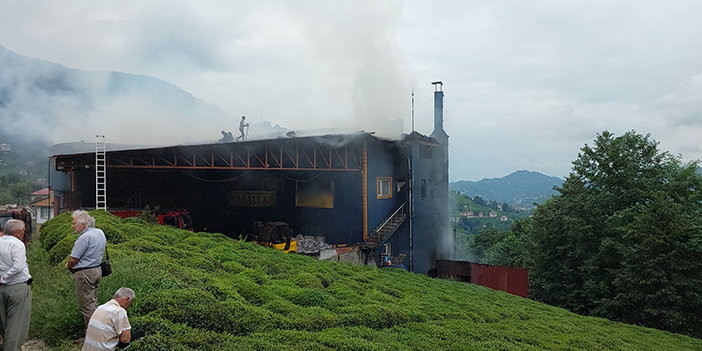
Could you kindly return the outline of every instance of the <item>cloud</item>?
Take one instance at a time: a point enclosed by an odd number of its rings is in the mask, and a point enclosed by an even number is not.
[[[606,129],[620,134],[629,130],[651,134],[665,150],[682,153],[687,160],[702,156],[695,147],[702,132],[701,97],[702,47],[697,42],[702,35],[702,3],[695,0],[669,2],[616,0],[503,2],[445,1],[240,1],[122,1],[118,3],[67,1],[0,2],[0,44],[18,53],[85,70],[111,70],[154,76],[168,81],[235,117],[214,129],[236,129],[237,118],[243,114],[257,122],[264,120],[292,129],[346,128],[385,131],[385,120],[402,119],[406,133],[411,126],[410,91],[415,88],[415,123],[417,131],[430,135],[433,128],[432,81],[443,80],[445,94],[445,124],[451,142],[451,180],[501,177],[523,167],[563,178],[580,148]]]

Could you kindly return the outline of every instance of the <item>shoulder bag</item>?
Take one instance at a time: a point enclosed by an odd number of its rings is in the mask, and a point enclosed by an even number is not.
[[[112,270],[109,257],[109,253],[107,252],[107,248],[105,248],[106,258],[106,260],[103,260],[100,265],[102,276],[103,277],[109,276],[112,272]]]

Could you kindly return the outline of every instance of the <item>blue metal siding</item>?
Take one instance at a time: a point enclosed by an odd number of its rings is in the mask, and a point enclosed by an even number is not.
[[[367,138],[367,144],[367,181],[368,187],[367,191],[368,207],[368,235],[391,214],[397,209],[396,198],[396,178],[395,174],[394,161],[397,157],[397,150],[388,146],[381,141],[374,138]],[[392,177],[391,192],[392,198],[377,198],[377,177]]]

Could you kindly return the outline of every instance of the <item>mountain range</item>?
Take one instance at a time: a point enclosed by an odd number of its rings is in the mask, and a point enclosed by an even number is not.
[[[108,134],[108,140],[124,143],[161,144],[192,142],[218,139],[221,129],[235,129],[238,121],[228,116],[217,107],[209,105],[173,84],[157,78],[127,73],[104,71],[92,72],[76,70],[57,64],[20,55],[0,46],[0,137],[10,134],[36,139],[48,144],[71,141],[93,140],[97,134]]]
[[[508,203],[518,208],[529,208],[533,207],[533,203],[541,203],[552,196],[559,193],[552,187],[561,185],[564,180],[556,177],[545,175],[539,172],[524,170],[520,170],[501,178],[483,179],[479,181],[466,181],[464,180],[450,183],[449,188],[472,198],[478,196],[486,200],[495,200]]]

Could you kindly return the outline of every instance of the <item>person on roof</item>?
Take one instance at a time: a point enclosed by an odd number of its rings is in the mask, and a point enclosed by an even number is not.
[[[244,116],[243,115],[239,125],[239,130],[241,134],[241,135],[236,138],[237,141],[241,140],[245,140],[246,136],[244,130],[245,127],[249,127],[249,125],[250,124],[246,123],[246,117]]]

